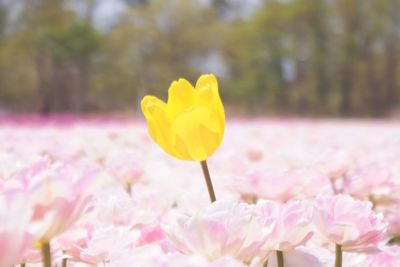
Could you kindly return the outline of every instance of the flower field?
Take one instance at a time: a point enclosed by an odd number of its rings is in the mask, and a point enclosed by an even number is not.
[[[237,120],[227,122],[223,143],[208,161],[217,201],[211,204],[199,162],[177,160],[162,151],[151,139],[143,122],[120,120],[95,120],[29,119],[24,121],[3,120],[0,129],[0,266],[42,266],[42,262],[51,256],[52,266],[111,266],[116,267],[139,266],[219,266],[308,266],[335,266],[335,248],[340,247],[343,258],[343,266],[400,266],[400,251],[395,239],[400,233],[400,124],[394,122],[366,121]]]

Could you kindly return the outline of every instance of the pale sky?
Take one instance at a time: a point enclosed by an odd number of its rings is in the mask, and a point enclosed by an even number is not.
[[[119,0],[100,0],[96,10],[94,20],[95,24],[101,29],[107,29],[111,25],[117,21],[119,15],[123,12],[126,7],[126,5],[123,1]],[[238,15],[245,17],[249,17],[261,4],[263,0],[228,0],[229,3],[234,7],[236,12],[241,13]],[[210,0],[186,0],[189,1],[199,1],[208,4],[212,1]]]
[[[118,18],[118,17],[124,10],[126,6],[126,5],[123,1],[117,0],[100,0],[95,13],[94,17],[94,21],[97,26],[102,29],[106,29],[111,24],[115,23]]]

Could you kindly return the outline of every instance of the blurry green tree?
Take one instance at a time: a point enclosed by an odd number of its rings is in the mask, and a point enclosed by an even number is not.
[[[81,112],[112,111],[121,112],[135,110],[143,94],[152,93],[166,99],[166,90],[171,80],[187,76],[192,82],[202,72],[215,72],[220,78],[222,96],[226,104],[234,113],[327,116],[388,116],[399,110],[400,82],[399,56],[400,18],[397,13],[400,8],[400,0],[266,0],[252,1],[227,0],[170,0],[118,0],[121,11],[115,14],[116,19],[99,26],[98,9],[106,1],[94,0],[71,1],[63,0],[0,0],[0,109],[15,112]],[[251,1],[255,8],[249,9]]]

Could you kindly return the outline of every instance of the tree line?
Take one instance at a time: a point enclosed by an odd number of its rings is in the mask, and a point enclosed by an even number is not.
[[[38,112],[44,114],[60,112],[127,112],[136,110],[143,94],[154,94],[165,99],[167,89],[171,81],[180,77],[186,77],[194,83],[200,73],[215,72],[219,78],[221,94],[225,104],[235,114],[263,114],[325,116],[356,116],[379,117],[392,115],[399,111],[400,89],[399,70],[400,0],[261,0],[253,10],[245,13],[246,1],[224,0],[203,1],[195,0],[121,0],[123,8],[114,21],[106,22],[104,27],[99,27],[96,12],[101,1],[95,0],[13,0],[0,0],[0,109],[6,112]]]

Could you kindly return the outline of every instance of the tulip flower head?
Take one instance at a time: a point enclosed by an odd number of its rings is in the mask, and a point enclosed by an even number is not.
[[[223,137],[225,125],[225,118],[224,109],[218,91],[218,84],[215,76],[210,74],[200,76],[194,88],[186,79],[180,79],[171,84],[168,91],[168,99],[167,103],[153,96],[145,96],[141,103],[141,107],[147,122],[148,131],[155,142],[165,151],[169,154],[179,159],[186,160],[201,161],[205,160],[214,153],[221,143]]]
[[[270,236],[273,230],[274,222],[266,223],[265,217],[258,209],[255,205],[228,200],[221,200],[213,203],[205,209],[191,216],[177,214],[173,214],[163,222],[162,227],[167,236],[171,239],[179,251],[186,255],[194,255],[201,256],[210,260],[215,260],[223,256],[230,256],[238,260],[249,262],[258,257],[265,258],[270,252],[261,248]]]
[[[338,194],[340,195],[328,196],[320,195],[316,198],[314,210],[314,224],[316,228],[316,232],[324,239],[330,243],[338,244],[342,246],[343,251],[356,252],[362,252],[375,251],[378,244],[385,236],[386,225],[378,214],[373,212],[371,202],[357,200],[347,195]]]

